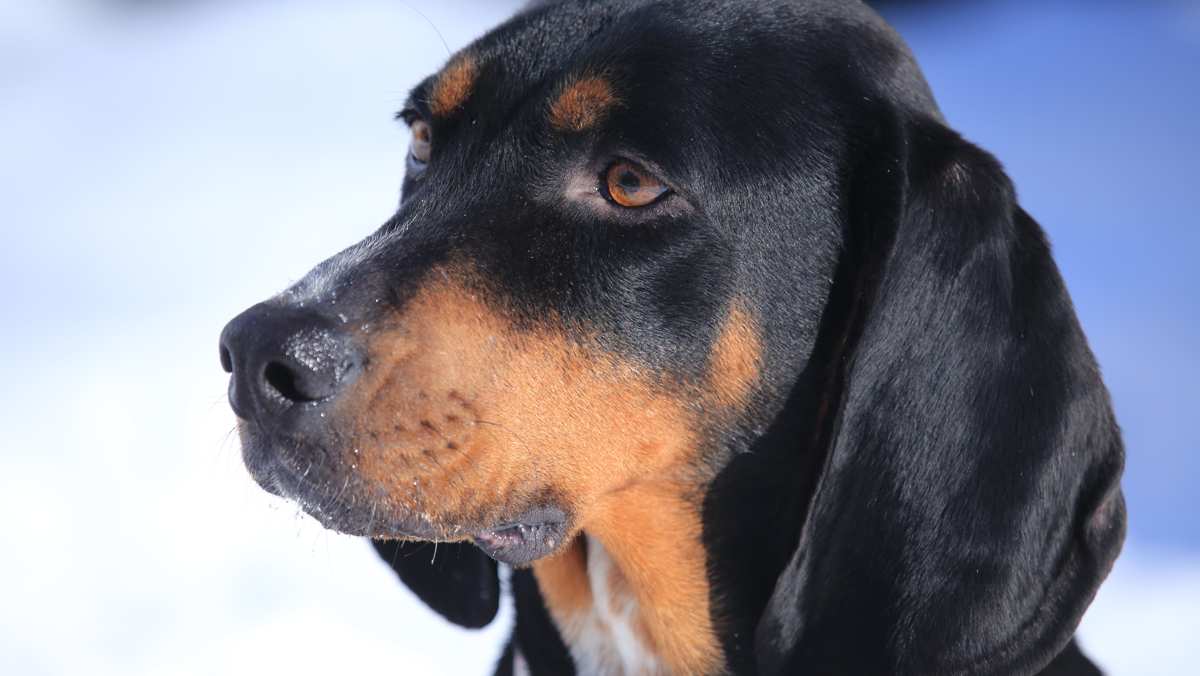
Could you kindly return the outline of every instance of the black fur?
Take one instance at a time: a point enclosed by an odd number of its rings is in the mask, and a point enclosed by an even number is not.
[[[377,233],[378,253],[362,264],[333,259],[313,273],[336,279],[338,310],[368,323],[403,305],[421,272],[453,255],[468,258],[523,317],[560,316],[568,329],[586,327],[611,351],[675,382],[700,382],[725,311],[735,300],[748,306],[759,323],[764,353],[757,397],[738,420],[713,424],[699,463],[712,470],[702,509],[707,565],[728,672],[740,674],[1090,674],[1096,671],[1072,640],[1075,627],[1121,547],[1125,517],[1119,485],[1124,453],[1110,403],[1041,229],[1023,210],[997,161],[949,130],[905,45],[871,10],[853,0],[541,1],[471,46],[482,70],[469,99],[453,118],[434,122],[434,154],[427,168],[411,167],[399,212]],[[425,601],[453,622],[480,627],[495,615],[499,591],[495,564],[469,545],[446,546],[431,569],[428,555],[378,543],[381,553]],[[637,211],[584,209],[558,194],[565,175],[598,175],[614,156],[640,160],[670,182],[675,193],[660,206]],[[574,669],[528,570],[512,574],[518,624],[499,671],[511,674],[513,650],[521,651],[535,674],[566,674]],[[559,83],[586,71],[611,77],[622,102],[594,132],[567,137],[547,127],[547,101]],[[427,118],[428,81],[415,90],[408,115]]]
[[[500,599],[500,589],[496,562],[472,545],[464,543],[418,543],[389,540],[372,540],[375,549],[405,583],[427,604],[453,623],[470,628],[480,628],[490,623],[497,613]]]

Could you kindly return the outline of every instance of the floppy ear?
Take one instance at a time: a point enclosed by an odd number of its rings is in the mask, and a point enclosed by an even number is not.
[[[823,473],[811,499],[797,549],[779,579],[757,631],[757,655],[764,674],[1035,674],[1063,650],[1124,541],[1125,510],[1119,482],[1124,452],[1106,391],[1040,227],[1016,204],[1011,184],[995,160],[932,119],[897,121],[849,197],[851,216],[840,284],[852,283],[852,306],[828,415]]]
[[[470,628],[482,628],[493,620],[498,610],[500,593],[496,562],[470,543],[444,543],[406,542],[387,540],[372,540],[375,549],[414,593],[433,609],[455,624]]]

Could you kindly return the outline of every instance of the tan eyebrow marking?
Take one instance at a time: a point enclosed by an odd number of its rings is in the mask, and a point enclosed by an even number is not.
[[[581,132],[589,129],[602,122],[611,109],[620,103],[609,80],[599,76],[589,75],[578,78],[563,90],[551,105],[549,115],[551,124],[560,131]]]
[[[432,114],[439,117],[445,117],[461,107],[469,97],[474,87],[478,74],[478,65],[476,59],[470,54],[460,54],[451,60],[439,74],[433,86],[429,103]]]

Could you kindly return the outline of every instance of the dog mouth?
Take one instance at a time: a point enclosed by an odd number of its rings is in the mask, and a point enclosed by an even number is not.
[[[333,471],[337,464],[324,449],[310,449],[302,455],[330,456],[322,460],[300,462],[258,430],[241,428],[244,462],[252,477],[266,491],[294,503],[324,527],[344,534],[390,540],[454,541],[469,540],[495,560],[509,565],[524,566],[555,551],[568,535],[569,519],[566,511],[549,503],[517,512],[515,516],[494,522],[489,519],[472,519],[452,525],[438,525],[428,515],[385,507],[395,502],[372,491],[355,474]]]
[[[553,552],[563,541],[566,535],[568,521],[566,513],[557,507],[545,506],[528,510],[517,520],[476,533],[471,540],[486,554],[499,562],[515,566],[527,565]]]

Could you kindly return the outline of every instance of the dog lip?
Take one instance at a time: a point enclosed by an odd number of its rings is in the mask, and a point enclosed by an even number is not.
[[[241,427],[245,465],[256,482],[265,491],[293,502],[324,527],[345,534],[387,539],[405,539],[431,541],[469,540],[494,559],[510,565],[526,565],[555,551],[562,543],[567,533],[569,520],[567,512],[555,506],[539,506],[520,513],[515,517],[472,533],[472,526],[441,528],[419,514],[396,515],[387,510],[364,510],[361,504],[356,509],[339,499],[354,480],[330,471],[336,462],[310,461],[329,452],[324,446],[297,438],[274,435],[254,424],[245,424]],[[311,459],[302,472],[296,458],[285,458],[283,449],[303,445]],[[344,484],[341,490],[328,489]],[[333,495],[323,495],[331,490]]]
[[[567,529],[567,516],[564,511],[555,507],[539,507],[525,513],[516,520],[480,531],[472,536],[474,543],[487,554],[498,561],[511,565],[526,565],[554,551],[562,542]]]

